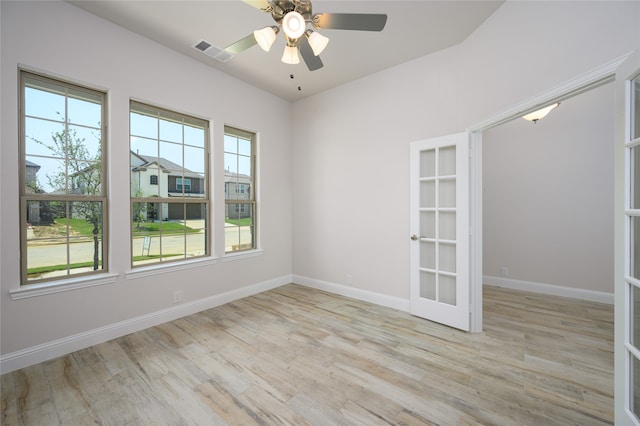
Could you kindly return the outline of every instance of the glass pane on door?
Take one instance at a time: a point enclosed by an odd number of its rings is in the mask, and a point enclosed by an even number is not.
[[[436,274],[432,272],[422,271],[420,273],[420,297],[436,301]]]
[[[456,240],[456,213],[447,211],[448,212],[439,212],[439,227],[438,225],[439,233],[439,238],[445,240]]]
[[[424,181],[420,183],[420,208],[434,208],[436,205],[436,181]]]
[[[456,146],[445,146],[421,151],[420,156],[420,237],[420,266],[421,270],[420,291],[421,297],[438,302],[456,306],[456,300],[456,188]]]
[[[635,356],[631,355],[632,360],[631,369],[631,375],[633,382],[631,393],[632,402],[632,411],[635,413],[640,413],[640,362]]]
[[[640,349],[640,288],[632,285],[630,293],[630,307],[629,311],[631,319],[630,330],[630,343],[636,348]]]
[[[439,264],[438,270],[447,272],[456,273],[456,244],[441,243],[437,246],[439,246]]]
[[[456,174],[456,146],[451,146],[449,147],[444,147],[439,149],[439,167],[438,176],[450,176]]]
[[[436,238],[435,217],[436,213],[431,211],[426,212],[422,211],[420,215],[420,237],[423,238],[433,239]]]
[[[436,173],[435,150],[431,149],[432,150],[425,150],[421,151],[420,156],[420,178],[434,177]]]
[[[439,280],[439,300],[443,303],[456,306],[456,278],[451,276],[444,275],[440,275]]]
[[[636,139],[640,138],[640,80],[640,76],[638,76],[631,81],[632,110],[633,110],[631,123],[632,135],[632,139]]]
[[[439,199],[439,203],[438,207],[443,208],[454,208],[456,203],[456,183],[455,179],[445,179],[439,180],[438,191]]]
[[[428,241],[422,241],[420,249],[420,267],[425,269],[436,270],[436,243]]]
[[[635,216],[630,218],[630,247],[627,249],[630,251],[629,264],[629,275],[634,278],[640,279],[640,216]]]
[[[640,146],[636,146],[630,149],[630,186],[629,190],[630,202],[630,209],[640,209]]]

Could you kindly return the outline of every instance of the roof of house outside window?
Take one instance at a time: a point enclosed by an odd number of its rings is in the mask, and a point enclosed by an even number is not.
[[[200,173],[194,172],[164,158],[160,158],[138,154],[137,154],[132,151],[131,154],[134,155],[141,160],[143,164],[137,166],[132,169],[132,171],[137,171],[140,169],[147,168],[152,165],[157,164],[159,168],[168,173],[169,176],[184,177],[201,179],[205,177]]]

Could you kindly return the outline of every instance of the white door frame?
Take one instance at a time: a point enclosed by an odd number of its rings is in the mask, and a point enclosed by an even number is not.
[[[482,228],[483,224],[482,211],[482,132],[489,129],[500,125],[555,102],[559,102],[614,81],[617,68],[630,56],[632,52],[566,82],[467,128],[470,135],[470,150],[471,156],[469,178],[470,176],[470,223],[471,227],[470,256],[470,303],[471,317],[470,332],[481,332],[483,327],[482,314],[482,293],[483,279],[482,256]]]
[[[635,315],[631,288],[635,280],[631,274],[631,245],[632,241],[630,224],[631,214],[627,213],[635,210],[630,203],[632,183],[630,180],[632,165],[629,160],[628,143],[635,138],[629,125],[629,120],[632,113],[629,103],[630,90],[628,78],[637,72],[640,66],[640,50],[637,50],[628,60],[619,67],[616,84],[616,121],[615,182],[615,238],[614,257],[615,279],[615,315],[614,319],[615,341],[614,351],[615,357],[615,384],[614,391],[615,423],[638,425],[638,413],[634,413],[630,398],[634,398],[634,378],[636,374],[630,364],[637,351],[637,345],[631,341],[632,328]]]

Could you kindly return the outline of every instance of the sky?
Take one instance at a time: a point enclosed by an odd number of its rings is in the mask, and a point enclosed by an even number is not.
[[[37,89],[32,85],[42,87],[43,83],[39,81],[28,82],[25,91],[25,158],[41,167],[37,173],[39,186],[47,192],[51,192],[57,189],[50,185],[46,175],[52,176],[64,170],[60,153],[49,148],[53,145],[53,135],[64,130],[66,124],[70,133],[82,141],[87,153],[81,158],[90,159],[98,159],[100,154],[102,109],[99,96],[92,97],[85,92],[77,92],[69,91],[65,105],[64,87],[46,83],[42,91]],[[147,156],[160,156],[184,167],[193,172],[206,173],[205,129],[196,122],[183,124],[174,120],[169,114],[159,119],[133,110],[130,114],[130,146],[132,151]],[[251,169],[250,155],[251,151],[250,141],[225,135],[225,169],[243,174],[249,174]]]

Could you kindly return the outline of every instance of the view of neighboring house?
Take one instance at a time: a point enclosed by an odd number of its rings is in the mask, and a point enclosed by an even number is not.
[[[25,160],[26,162],[25,181],[28,187],[27,192],[34,192],[37,184],[37,172],[40,170],[41,166],[28,160]]]
[[[102,184],[101,165],[99,162],[94,162],[88,166],[69,175],[69,192],[75,194],[95,195],[100,193]],[[56,192],[64,193],[64,188],[62,188]]]
[[[205,184],[203,175],[184,168],[166,159],[143,155],[131,152],[131,186],[132,194],[136,194],[136,197],[152,197],[169,198],[174,197],[205,198]],[[145,220],[166,220],[183,219],[183,204],[161,203],[160,211],[153,206],[147,208]],[[187,204],[187,219],[203,219],[201,206],[197,204]]]
[[[233,200],[246,201],[251,200],[251,177],[244,174],[235,173],[225,170],[225,200]],[[227,203],[225,207],[225,217],[230,218],[245,218],[251,216],[251,210],[243,203],[233,204]]]
[[[37,186],[37,172],[40,170],[41,166],[26,159],[25,176],[25,182],[27,186],[26,191],[28,193],[35,193]],[[38,224],[40,221],[40,207],[39,203],[28,203],[27,219],[27,223],[32,224]]]

